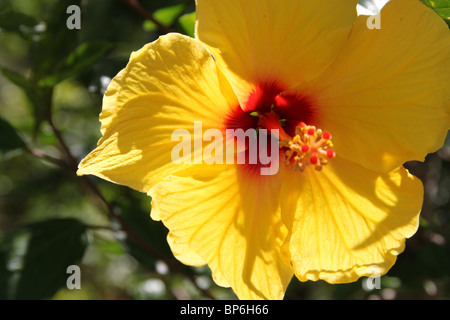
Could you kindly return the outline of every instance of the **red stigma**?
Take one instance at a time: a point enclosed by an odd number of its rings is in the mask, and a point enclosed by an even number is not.
[[[329,149],[327,151],[327,157],[331,159],[332,157],[333,159],[336,155],[334,151],[335,150]]]
[[[311,156],[310,159],[309,158],[311,164],[316,165],[318,162],[318,158],[316,154],[315,154]]]
[[[310,149],[309,145],[305,144],[301,146],[302,153],[303,152],[305,153],[308,152]]]
[[[325,140],[329,140],[331,139],[331,135],[328,131],[324,131],[322,136]]]

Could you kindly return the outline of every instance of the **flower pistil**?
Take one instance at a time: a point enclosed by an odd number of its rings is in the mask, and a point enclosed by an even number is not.
[[[269,130],[279,141],[279,148],[283,150],[285,155],[284,164],[294,170],[304,171],[307,166],[313,165],[317,171],[321,171],[324,165],[327,165],[329,160],[335,157],[336,153],[333,149],[332,137],[330,133],[321,129],[317,129],[315,126],[307,125],[303,122],[299,122],[296,128],[294,138],[287,134],[282,125],[284,122],[274,111],[256,115],[259,117],[258,126]],[[274,133],[273,129],[277,129]]]
[[[296,129],[295,136],[291,139],[286,139],[280,140],[280,148],[285,148],[285,164],[294,170],[304,171],[307,166],[313,165],[317,171],[321,171],[324,165],[327,165],[329,160],[335,157],[336,155],[333,149],[333,144],[331,140],[331,135],[328,131],[324,131],[313,126],[311,126],[301,123]]]

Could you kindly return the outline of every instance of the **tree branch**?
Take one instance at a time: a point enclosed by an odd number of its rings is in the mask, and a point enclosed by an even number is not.
[[[184,276],[206,297],[213,300],[216,298],[206,289],[201,288],[197,283],[193,275],[183,269],[178,261],[169,259],[157,250],[136,233],[132,231],[117,211],[103,195],[93,182],[86,176],[80,176],[81,181],[85,184],[96,197],[106,208],[110,219],[114,219],[118,221],[122,230],[126,233],[128,237],[150,254],[156,257],[165,263],[168,267]],[[76,172],[78,168],[78,162],[71,152],[61,133],[54,123],[50,112],[47,120],[53,132],[65,154],[69,162],[68,166],[64,165],[62,161],[54,161],[48,157],[39,157],[59,164],[73,172]]]
[[[172,29],[166,26],[154,18],[154,16],[149,12],[140,4],[138,0],[121,0],[123,3],[127,5],[143,18],[152,22],[162,31],[165,33],[175,32]]]

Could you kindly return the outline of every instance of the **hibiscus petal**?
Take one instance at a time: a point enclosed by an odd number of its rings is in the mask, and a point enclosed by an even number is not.
[[[275,81],[288,88],[298,82],[310,80],[320,74],[332,61],[347,37],[356,18],[356,8],[357,0],[283,0],[281,5],[279,0],[229,0],[225,1],[207,0],[197,0],[197,14],[196,37],[207,46],[231,83],[242,105],[244,105],[255,83],[267,81]]]
[[[191,146],[194,136],[194,121],[202,121],[202,132],[211,127],[220,129],[223,125],[221,120],[231,107],[238,104],[237,99],[227,81],[215,64],[209,52],[194,39],[177,34],[168,34],[132,54],[128,65],[112,81],[104,97],[103,108],[100,118],[102,125],[101,129],[103,136],[98,143],[98,147],[80,163],[78,174],[92,174],[113,182],[126,185],[146,193],[151,186],[174,171],[187,167],[190,164],[177,164],[172,161],[171,152],[180,141],[172,141],[172,134],[176,129],[188,130],[189,134],[184,136]]]
[[[281,299],[293,274],[288,259],[281,250],[282,245],[288,233],[281,221],[278,196],[281,185],[281,174],[270,176],[251,175],[237,166],[219,165],[199,165],[187,171],[170,176],[155,186],[149,193],[152,197],[152,218],[161,219],[170,232],[170,244],[177,257],[183,262],[196,265],[200,261],[199,256],[211,268],[214,279],[220,286],[231,286],[240,299]]]
[[[336,158],[321,172],[306,169],[304,173],[286,175],[286,182],[283,186],[281,199],[283,220],[291,232],[289,247],[296,276],[302,281],[321,279],[331,283],[353,282],[362,276],[372,276],[376,270],[378,275],[385,274],[395,262],[397,255],[404,250],[405,238],[411,237],[418,229],[418,219],[423,199],[423,188],[420,180],[411,175],[402,167],[387,174],[381,174],[340,158]]]
[[[337,154],[371,169],[387,172],[409,160],[423,161],[426,154],[436,151],[442,146],[450,125],[450,31],[444,21],[430,9],[415,0],[393,0],[386,5],[380,15],[381,29],[367,29],[367,16],[360,16],[345,46],[334,64],[315,82],[308,85],[317,99],[316,119],[320,119],[318,126],[333,133],[335,148]]]

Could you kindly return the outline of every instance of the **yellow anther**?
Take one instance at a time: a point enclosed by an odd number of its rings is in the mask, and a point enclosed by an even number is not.
[[[331,134],[313,126],[302,125],[304,126],[296,126],[296,135],[290,140],[284,140],[280,141],[280,148],[285,148],[285,164],[295,170],[305,171],[306,166],[313,165],[317,171],[321,171],[324,165],[328,165],[328,159],[335,158],[335,153],[332,149],[333,145],[331,141]]]

